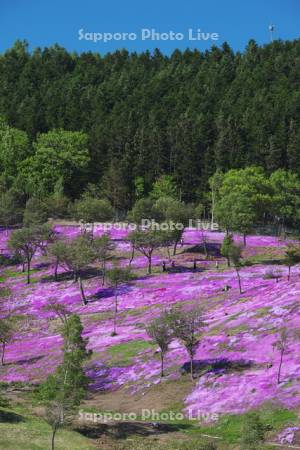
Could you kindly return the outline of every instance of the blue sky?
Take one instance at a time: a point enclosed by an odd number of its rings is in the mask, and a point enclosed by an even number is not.
[[[31,50],[37,46],[44,47],[57,43],[71,51],[97,51],[103,54],[123,47],[135,51],[152,50],[157,47],[169,55],[175,48],[198,48],[202,51],[213,44],[219,45],[226,40],[236,50],[242,50],[251,37],[261,44],[270,42],[268,27],[271,21],[275,24],[275,38],[294,39],[299,37],[300,21],[300,0],[253,0],[249,1],[235,0],[190,0],[186,1],[172,0],[45,0],[0,0],[0,53],[11,47],[15,39],[25,39],[29,42]],[[136,33],[136,40],[110,41],[106,43],[100,40],[96,43],[85,39],[79,40],[79,29],[85,32],[104,33]],[[141,39],[141,29],[147,28],[162,33],[173,31],[184,35],[184,40],[161,40],[157,41]],[[197,28],[206,33],[218,33],[219,37],[217,41],[207,40],[191,41],[187,35],[190,27],[195,38]]]

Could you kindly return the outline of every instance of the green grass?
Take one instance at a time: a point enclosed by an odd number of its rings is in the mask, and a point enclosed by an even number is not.
[[[15,271],[8,269],[6,271],[5,269],[4,276],[5,276],[9,278],[14,278],[20,276],[24,277],[27,276],[27,270],[24,272],[20,271],[22,270]],[[30,274],[36,273],[40,271],[37,269],[31,269],[30,272]]]
[[[131,364],[134,357],[136,357],[139,352],[153,348],[155,346],[151,342],[134,340],[128,342],[115,345],[110,347],[107,352],[110,356],[109,364],[120,366],[126,366]]]
[[[9,278],[14,278],[20,276],[24,276],[27,274],[24,272],[20,271],[6,270],[5,272],[5,276]]]
[[[240,415],[225,415],[220,419],[218,423],[212,426],[200,427],[196,432],[200,433],[213,434],[220,437],[229,444],[234,444],[240,441],[241,431],[247,418],[247,414],[242,414]],[[258,410],[262,421],[271,431],[273,433],[278,431],[289,424],[293,424],[297,419],[297,415],[295,412],[282,408],[277,407],[270,405],[266,405]],[[190,431],[195,433],[195,428]]]
[[[245,258],[244,263],[245,266],[256,264],[262,264],[269,263],[271,260],[273,264],[277,264],[281,265],[284,263],[284,259],[282,253],[281,253],[276,250],[274,251],[276,252],[264,252],[249,256]]]
[[[7,409],[0,408],[0,449],[13,450],[19,449],[26,450],[44,450],[50,448],[51,432],[50,426],[41,418],[27,414],[23,416],[24,412],[21,408]],[[95,449],[90,440],[74,431],[64,429],[60,429],[57,433],[56,440],[56,450],[90,450]]]
[[[209,442],[210,439],[202,435],[216,436],[220,438],[216,441],[220,450],[233,448],[237,449],[241,438],[241,432],[247,418],[247,414],[225,415],[220,418],[219,422],[199,425],[197,420],[182,420],[162,421],[163,423],[175,426],[181,437],[175,441],[170,432],[168,441],[160,441],[156,435],[155,441],[151,439],[141,440],[138,436],[132,435],[128,443],[130,449],[168,449],[177,450],[199,448],[199,445]],[[20,404],[10,408],[0,408],[0,448],[8,450],[44,450],[50,448],[51,428],[42,418],[32,415],[24,405]],[[263,423],[269,430],[267,437],[267,441],[273,441],[276,434],[283,428],[297,423],[297,413],[271,404],[266,404],[258,410]],[[96,440],[89,439],[77,432],[70,429],[59,429],[56,439],[56,450],[95,450]],[[178,412],[182,410],[182,402],[174,399],[174,403],[161,412],[167,412],[171,411]],[[98,408],[88,406],[84,411],[99,412]],[[127,441],[119,441],[121,448],[126,448]],[[136,346],[141,348],[141,341],[136,341],[140,343]],[[120,344],[116,348],[124,345]]]
[[[0,287],[0,297],[9,297],[11,293],[11,290],[7,287]]]
[[[270,307],[262,307],[257,309],[254,316],[252,317],[259,318],[263,317],[269,314],[272,308]]]
[[[182,427],[181,431],[190,436],[200,435],[204,434],[216,436],[221,438],[223,442],[230,444],[235,444],[239,442],[241,435],[241,431],[247,419],[247,414],[231,415],[227,414],[220,417],[219,421],[215,423],[213,422],[207,425],[203,423],[199,425],[197,421],[188,419],[177,421],[172,421],[173,424],[177,424],[180,428]],[[297,423],[298,415],[296,412],[272,404],[267,403],[257,410],[263,423],[270,431],[272,436],[286,426],[292,426]],[[166,409],[166,411],[182,412],[182,403],[179,401],[174,403],[171,407]]]

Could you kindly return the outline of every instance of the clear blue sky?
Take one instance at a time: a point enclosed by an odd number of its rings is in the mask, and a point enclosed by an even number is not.
[[[184,1],[174,0],[10,0],[0,0],[0,53],[11,47],[15,39],[25,39],[29,42],[31,50],[37,46],[44,47],[57,43],[71,51],[97,51],[103,54],[118,48],[140,51],[157,47],[165,53],[170,53],[176,48],[196,47],[202,50],[214,44],[219,45],[226,40],[235,50],[242,50],[251,37],[261,44],[270,42],[268,27],[271,21],[276,25],[274,38],[294,39],[299,37],[300,21],[300,0],[188,0]],[[136,33],[137,40],[111,41],[105,44],[102,40],[96,43],[83,39],[79,41],[79,29],[89,32],[107,33],[124,32]],[[141,32],[143,28],[153,28],[160,32],[180,32],[184,34],[184,40],[162,41],[141,40]],[[205,32],[219,34],[219,41],[189,41],[187,31],[190,27],[194,30],[198,28]]]

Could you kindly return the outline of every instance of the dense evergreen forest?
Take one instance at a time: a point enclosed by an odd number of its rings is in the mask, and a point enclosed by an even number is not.
[[[58,45],[29,52],[27,43],[18,41],[12,48],[0,56],[0,138],[0,165],[2,190],[15,186],[28,196],[42,192],[43,196],[61,188],[70,199],[78,198],[86,188],[119,192],[114,196],[121,203],[113,206],[129,209],[137,198],[150,192],[154,181],[162,175],[171,175],[179,189],[181,200],[188,202],[205,202],[209,179],[218,168],[223,171],[255,165],[262,166],[268,175],[279,168],[291,169],[300,176],[300,41],[276,41],[261,48],[251,39],[243,53],[233,51],[227,43],[204,52],[196,50],[175,51],[168,58],[159,51],[136,54],[122,50],[102,56],[97,53],[70,53]],[[53,157],[54,148],[65,149],[59,160]]]

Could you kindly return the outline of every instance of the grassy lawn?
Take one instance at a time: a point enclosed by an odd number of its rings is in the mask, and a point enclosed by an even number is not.
[[[220,418],[219,422],[206,425],[195,420],[160,420],[161,428],[159,433],[154,433],[147,419],[145,425],[145,434],[143,439],[139,431],[143,426],[140,422],[142,418],[138,418],[135,430],[133,421],[128,430],[128,434],[121,439],[116,439],[114,431],[119,423],[112,424],[107,431],[106,438],[103,434],[105,445],[99,448],[108,449],[157,450],[163,449],[172,450],[180,450],[209,449],[206,445],[210,442],[215,442],[217,450],[240,449],[239,443],[241,438],[243,427],[247,419],[246,413],[239,415],[225,415]],[[10,408],[0,408],[0,448],[7,450],[44,450],[50,448],[51,436],[51,428],[43,419],[32,414],[27,405],[31,404],[28,398],[25,404],[23,401]],[[258,409],[262,423],[268,427],[267,441],[274,442],[277,434],[283,427],[296,425],[297,421],[297,413],[293,411],[267,404]],[[67,429],[59,429],[56,438],[56,450],[91,450],[99,447],[98,438],[102,442],[102,435],[97,426],[94,429],[92,424],[92,432],[89,438],[75,431]],[[181,400],[176,400],[177,395],[173,395],[173,401],[160,412],[169,411],[180,412],[183,406]],[[84,407],[84,411],[92,411],[99,412],[98,408]],[[155,387],[159,390],[162,389],[168,391],[168,385]],[[266,445],[262,448],[267,449],[272,447]],[[170,381],[169,388],[175,385]]]
[[[121,366],[125,366],[129,365],[133,362],[132,359],[136,357],[139,352],[153,348],[158,347],[150,342],[144,341],[133,340],[128,342],[119,344],[109,347],[107,351],[110,357],[109,363],[113,365]]]
[[[7,450],[43,450],[51,448],[51,427],[42,419],[28,414],[22,415],[23,411],[18,408],[13,410],[0,408],[0,448]],[[64,429],[60,429],[56,436],[56,450],[91,450],[96,448],[90,439],[88,439],[76,432]]]
[[[222,441],[229,444],[237,444],[241,437],[241,433],[246,420],[247,420],[247,414],[243,414],[239,415],[225,415],[220,419],[218,423],[212,426],[202,427],[198,430],[192,429],[190,434],[199,433],[204,433],[221,437]],[[297,419],[297,415],[295,412],[282,408],[277,408],[271,405],[267,405],[258,410],[263,424],[267,426],[270,431],[270,436],[267,440],[273,441],[272,436],[286,426],[293,425]]]

